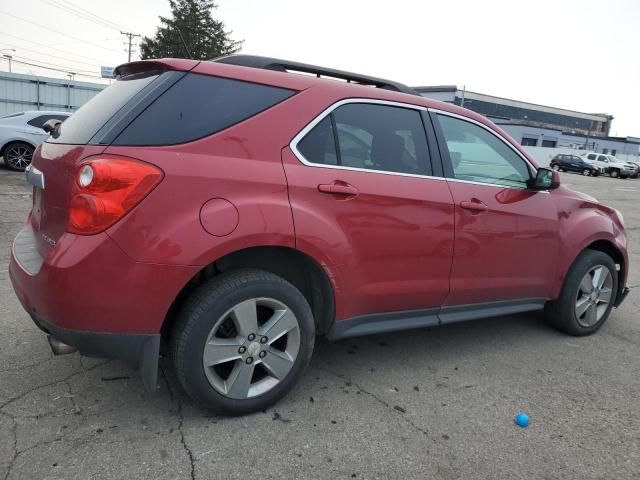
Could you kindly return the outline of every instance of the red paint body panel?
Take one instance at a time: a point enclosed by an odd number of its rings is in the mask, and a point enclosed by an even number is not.
[[[304,166],[287,147],[283,152],[296,231],[297,248],[319,260],[331,274],[336,285],[336,316],[340,319],[371,313],[415,309],[440,306],[449,292],[449,279],[453,250],[453,206],[449,189],[446,182],[439,180]],[[355,196],[346,198],[318,191],[318,184],[330,184],[337,181],[353,185],[360,192]]]
[[[551,282],[555,275],[560,243],[556,205],[548,192],[534,192],[518,189],[487,186],[453,181],[449,183],[456,205],[456,233],[455,254],[451,275],[451,293],[446,301],[446,305],[455,305],[527,298],[549,298],[551,293]],[[460,202],[478,199],[488,207],[488,211],[477,211],[461,208]]]
[[[546,193],[418,177],[312,167],[302,164],[289,149],[290,140],[327,107],[344,98],[372,98],[435,108],[472,118],[509,139],[508,135],[480,115],[458,107],[416,96],[314,77],[207,62],[168,59],[151,62],[136,62],[122,71],[158,68],[183,70],[292,89],[298,93],[271,108],[214,135],[181,145],[154,147],[116,147],[43,144],[34,155],[33,166],[45,173],[46,187],[25,228],[34,228],[43,265],[37,275],[27,275],[13,255],[9,271],[18,296],[27,310],[65,328],[107,332],[158,333],[171,304],[187,282],[208,265],[226,255],[249,247],[276,246],[295,248],[313,258],[325,271],[334,290],[337,320],[368,314],[531,297],[556,298],[571,262],[594,240],[607,240],[622,253],[627,272],[626,238],[613,210],[565,187]],[[88,156],[105,152],[133,158],[158,166],[165,173],[162,182],[132,210],[104,233],[92,236],[65,234],[70,192],[79,162]],[[213,215],[206,218],[207,232],[199,215],[211,199],[223,199],[231,205],[217,226]],[[319,191],[317,185],[344,182],[357,188],[356,196],[342,197]],[[477,199],[488,207],[482,212],[460,208],[460,203]],[[534,161],[512,140],[508,141],[535,165]]]
[[[81,236],[65,233],[46,256],[42,267],[37,275],[31,276],[21,268],[14,255],[10,265],[10,274],[14,289],[26,310],[63,328],[85,331],[128,333],[157,333],[177,292],[197,273],[199,268],[137,263],[132,260],[104,233],[91,236]],[[32,228],[27,224],[24,228]]]

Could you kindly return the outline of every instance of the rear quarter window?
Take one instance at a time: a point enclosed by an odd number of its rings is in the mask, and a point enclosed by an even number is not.
[[[230,79],[197,74],[188,74],[170,88],[128,125],[112,144],[133,146],[152,145],[169,145],[189,142],[218,132],[257,114],[292,96],[295,92],[291,90]]]

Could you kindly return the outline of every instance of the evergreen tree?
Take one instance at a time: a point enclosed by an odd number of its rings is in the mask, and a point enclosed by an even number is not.
[[[204,60],[234,53],[240,49],[242,41],[231,40],[231,32],[225,32],[223,21],[213,19],[212,12],[217,6],[213,0],[169,0],[173,18],[159,17],[161,24],[153,38],[144,37],[140,45],[141,59],[173,57],[178,58],[189,58]],[[180,34],[184,40],[183,44]]]

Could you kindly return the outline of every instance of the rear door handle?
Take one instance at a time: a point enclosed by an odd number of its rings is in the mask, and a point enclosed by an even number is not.
[[[468,201],[461,201],[460,206],[461,208],[475,211],[480,212],[485,212],[489,210],[489,208],[486,204],[479,200],[474,198]]]
[[[335,182],[331,184],[318,184],[318,191],[323,193],[343,195],[354,196],[358,194],[359,192],[357,188],[348,184]]]

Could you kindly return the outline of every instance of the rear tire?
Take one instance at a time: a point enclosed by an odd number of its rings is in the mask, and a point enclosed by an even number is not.
[[[552,169],[556,171],[559,171],[560,169],[559,165],[555,164],[553,166],[552,164]]]
[[[282,278],[265,271],[244,269],[222,274],[200,286],[187,300],[180,312],[171,339],[174,365],[178,380],[185,391],[192,399],[203,406],[228,415],[241,415],[266,409],[290,391],[300,378],[311,357],[315,339],[315,327],[312,312],[305,298],[298,289]]]
[[[550,324],[556,328],[574,336],[583,336],[592,334],[602,327],[609,316],[617,295],[618,279],[614,261],[603,252],[588,249],[581,253],[570,268],[558,299],[548,302],[545,308],[545,314]]]

